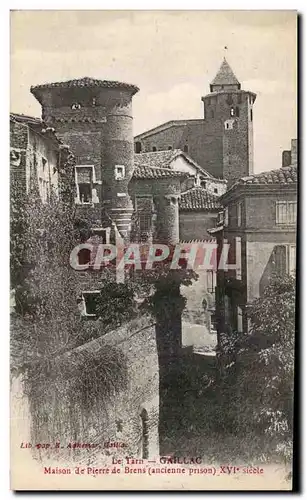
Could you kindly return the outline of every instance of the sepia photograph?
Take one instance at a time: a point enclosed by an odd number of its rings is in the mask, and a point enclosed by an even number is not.
[[[293,491],[294,373],[298,323],[296,310],[298,147],[297,87],[298,83],[298,15],[296,10],[255,11],[225,10],[11,10],[10,15],[10,473],[11,490],[182,491]]]

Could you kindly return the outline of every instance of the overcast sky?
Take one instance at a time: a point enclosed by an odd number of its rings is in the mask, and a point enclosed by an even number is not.
[[[243,88],[257,93],[254,111],[255,172],[281,167],[281,150],[290,148],[290,139],[296,137],[297,112],[296,107],[296,12],[214,11],[179,11],[175,12],[153,11],[14,11],[11,17],[11,111],[40,117],[40,105],[29,92],[31,85],[86,76],[135,83],[141,90],[134,98],[133,105],[135,134],[172,119],[202,118],[201,96],[209,93],[209,82],[214,78],[225,53],[224,46],[228,47],[226,57]]]

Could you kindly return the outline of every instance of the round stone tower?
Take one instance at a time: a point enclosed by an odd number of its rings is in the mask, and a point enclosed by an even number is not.
[[[77,168],[85,169],[92,165],[91,181],[94,185],[102,215],[106,213],[115,223],[123,238],[128,239],[133,209],[132,202],[128,193],[128,184],[133,174],[134,159],[132,97],[139,89],[133,85],[119,82],[100,80],[86,77],[79,79],[40,85],[31,88],[32,93],[42,106],[42,118],[47,125],[55,128],[57,135],[68,144],[76,157]]]

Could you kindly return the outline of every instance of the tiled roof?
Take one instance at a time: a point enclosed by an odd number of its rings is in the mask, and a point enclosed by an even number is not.
[[[211,85],[236,85],[240,84],[240,83],[236,77],[228,63],[225,58],[224,58],[223,62],[214,79],[211,83]]]
[[[259,185],[264,184],[268,185],[279,184],[292,184],[297,183],[297,166],[296,165],[292,166],[284,167],[274,170],[248,176],[242,178],[234,185],[243,184],[257,184]]]
[[[72,154],[72,152],[69,145],[64,144],[63,140],[57,136],[54,127],[48,127],[40,118],[28,116],[28,115],[14,113],[10,113],[10,121],[15,122],[23,123],[29,126],[33,130],[38,131],[42,134],[46,134],[46,138],[50,140],[55,141],[62,150],[67,150],[68,154]],[[34,129],[32,128],[34,125]]]
[[[179,149],[175,149],[173,150],[158,151],[154,152],[140,153],[134,155],[134,162],[136,166],[146,166],[162,168],[170,168],[171,162],[179,156],[182,156],[198,170],[206,177],[212,178],[212,175],[210,174],[201,167],[185,153]]]
[[[219,197],[210,193],[204,188],[199,186],[196,186],[181,194],[181,198],[179,204],[181,210],[204,210],[217,209],[221,207],[219,201]]]
[[[102,80],[89,77],[82,77],[84,78],[70,80],[62,82],[56,82],[43,84],[35,86],[31,86],[31,92],[35,95],[36,90],[47,88],[53,88],[57,87],[64,88],[82,88],[87,87],[94,88],[92,87],[109,88],[120,88],[132,91],[133,94],[139,91],[138,87],[134,85],[126,83],[115,81]]]
[[[187,173],[181,172],[166,168],[152,167],[144,165],[138,165],[134,171],[133,178],[140,179],[154,179],[170,177],[187,177],[190,175]]]

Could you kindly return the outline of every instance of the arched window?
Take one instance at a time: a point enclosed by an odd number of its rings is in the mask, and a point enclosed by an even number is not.
[[[141,153],[142,149],[142,146],[141,141],[140,143],[139,141],[135,143],[135,152],[137,153]]]
[[[149,437],[148,416],[148,412],[144,408],[141,413],[142,429],[142,458],[144,459],[148,459],[149,455]]]
[[[187,153],[188,153],[189,149],[188,145],[186,145],[188,144],[184,145],[184,152]]]
[[[156,146],[153,146],[152,149],[153,152],[156,152],[157,150]]]

